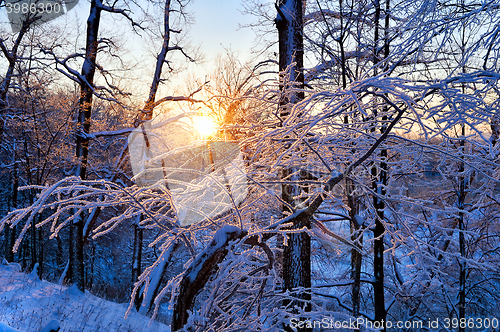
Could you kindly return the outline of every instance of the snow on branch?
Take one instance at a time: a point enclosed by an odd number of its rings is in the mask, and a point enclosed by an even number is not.
[[[35,217],[44,211],[49,210],[53,211],[48,217],[35,224],[37,228],[47,224],[51,224],[51,238],[56,237],[61,229],[81,215],[87,212],[91,212],[95,209],[126,207],[125,211],[99,225],[94,231],[93,238],[106,234],[118,226],[121,222],[132,219],[143,213],[146,217],[141,223],[145,225],[151,224],[161,228],[170,229],[175,228],[176,220],[168,216],[167,212],[171,209],[171,205],[168,201],[168,194],[160,194],[157,189],[151,189],[139,188],[134,186],[126,188],[112,182],[103,180],[93,181],[84,181],[77,177],[71,177],[63,179],[48,187],[33,186],[23,187],[19,190],[42,189],[36,200],[31,206],[10,212],[0,221],[0,231],[8,225],[12,227],[24,221],[24,225],[13,249],[17,250],[25,234],[30,227]]]

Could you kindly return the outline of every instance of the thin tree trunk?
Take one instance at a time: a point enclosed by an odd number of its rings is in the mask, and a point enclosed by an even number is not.
[[[134,224],[134,243],[133,248],[132,271],[132,285],[137,282],[139,277],[142,272],[141,270],[142,260],[143,235],[143,228],[137,223]],[[136,308],[138,311],[141,305],[140,296],[139,292],[137,292],[135,300]]]
[[[10,234],[11,230],[10,227],[5,227],[3,235],[4,235],[4,248],[3,246],[4,253],[3,257],[8,261],[10,261],[8,257],[9,251],[9,246]]]
[[[165,0],[164,13],[164,23],[163,44],[157,58],[155,70],[148,97],[143,108],[138,115],[138,120],[135,124],[136,128],[144,121],[152,120],[154,109],[156,105],[156,96],[161,80],[163,66],[166,61],[167,54],[169,50],[170,36],[170,10],[171,0]],[[143,229],[139,224],[140,220],[143,216],[138,216],[139,220],[134,223],[134,239],[132,265],[132,284],[138,281],[138,279],[141,273],[143,238]],[[136,310],[140,311],[142,304],[143,295],[137,292],[135,296],[135,300]],[[151,303],[145,303],[144,305],[147,309],[142,308],[142,312],[148,312],[151,306]],[[147,141],[148,147],[149,149],[149,144]]]
[[[164,28],[163,43],[160,52],[157,57],[156,66],[154,75],[152,83],[150,87],[150,92],[147,100],[145,104],[144,108],[139,115],[139,120],[142,121],[153,119],[152,118],[155,105],[156,96],[159,85],[161,81],[161,77],[163,65],[166,61],[166,57],[169,50],[170,34],[169,17],[170,19],[170,6],[171,2],[170,0],[166,0],[164,10]]]
[[[18,255],[20,256],[18,256],[20,259],[20,263],[23,271],[27,271],[28,269],[28,263],[27,263],[29,255],[29,238],[28,238],[23,241],[21,246],[20,247],[20,251]]]
[[[18,50],[22,40],[28,30],[30,26],[34,21],[33,18],[29,18],[23,22],[21,29],[15,41],[11,51],[8,51],[3,42],[3,39],[0,43],[1,49],[9,64],[5,75],[0,86],[0,145],[3,140],[3,134],[5,127],[5,122],[3,116],[4,111],[8,104],[7,101],[7,95],[14,72],[15,66],[18,59]]]
[[[361,230],[362,225],[358,224],[357,216],[359,212],[359,202],[357,198],[354,194],[355,188],[354,183],[351,178],[346,178],[346,190],[347,202],[349,210],[350,222],[351,239],[354,243],[358,243],[361,247],[363,242]],[[351,252],[351,278],[353,281],[351,292],[352,312],[353,317],[358,317],[360,313],[360,299],[361,279],[362,255],[358,250],[352,249]],[[339,0],[340,18],[340,37],[336,40],[339,44],[341,56],[342,82],[343,89],[347,89],[347,67],[344,42],[345,38],[343,6],[343,1]],[[349,120],[347,115],[344,118],[344,123],[348,126]],[[328,30],[332,38],[335,37],[330,29]]]
[[[351,293],[352,309],[352,314],[356,319],[360,313],[360,298],[361,278],[362,254],[357,250],[351,248],[351,279],[353,280],[353,284]],[[361,248],[363,241],[361,231],[362,225],[358,224],[357,216],[359,212],[359,203],[357,197],[354,196],[354,184],[352,180],[346,179],[347,202],[348,202],[351,230],[351,239],[353,243],[358,243],[360,248]]]
[[[37,262],[37,234],[35,225],[36,225],[35,218],[33,218],[31,222],[31,232],[30,230],[31,236],[31,244],[30,242],[31,248],[30,247],[31,252],[31,257],[30,270],[33,270],[34,267]],[[32,204],[32,198],[29,203]]]
[[[63,264],[65,263],[63,259],[63,244],[60,236],[57,236],[56,239],[57,244],[56,261],[56,275],[59,276],[60,276],[63,270]]]
[[[465,320],[466,294],[466,264],[465,260],[466,256],[465,239],[464,233],[465,229],[464,216],[464,212],[467,187],[467,180],[463,173],[465,171],[465,167],[462,155],[462,160],[459,165],[459,190],[457,204],[459,211],[458,217],[459,237],[459,247],[461,259],[459,261],[459,301],[458,305],[459,313],[459,321]],[[462,138],[459,142],[460,148],[460,153],[464,155],[465,142]],[[459,328],[459,332],[465,332],[465,328],[460,323]],[[462,124],[462,137],[465,137],[465,126]]]
[[[73,224],[73,241],[72,245],[74,246],[72,263],[71,267],[70,282],[76,285],[80,291],[84,291],[85,287],[84,270],[83,244],[82,238],[83,236],[82,228],[83,229],[82,223],[82,219]]]
[[[465,139],[464,139],[466,132],[465,124],[461,124],[461,138],[459,141],[459,147],[461,156],[461,160],[459,164],[458,189],[457,206],[459,210],[458,220],[459,236],[459,249],[460,253],[459,268],[459,303],[458,301],[459,321],[461,322],[466,319],[465,315],[466,299],[466,262],[465,233],[464,235],[465,228],[464,217],[465,203],[468,187],[468,183],[470,183],[470,179],[467,179],[464,174],[465,168],[464,160],[465,148]],[[464,56],[468,37],[466,36],[465,27],[465,22],[463,22],[461,39],[462,45],[460,45],[462,56]],[[459,332],[465,332],[465,327],[461,324],[459,324]],[[462,83],[461,89],[463,94],[466,94],[465,85]],[[460,7],[465,11],[464,1],[460,0]],[[467,71],[465,65],[462,65],[462,72],[464,75]]]
[[[151,120],[153,116],[153,111],[155,107],[156,96],[161,79],[163,65],[166,61],[166,57],[169,50],[170,34],[170,0],[166,0],[164,10],[164,26],[163,43],[160,51],[157,57],[156,65],[152,83],[151,83],[149,96],[142,111],[138,115],[137,127],[143,121]],[[143,237],[143,229],[139,224],[139,219],[134,225],[134,244],[133,251],[132,274],[132,283],[136,283],[141,273]],[[139,310],[141,303],[141,295],[137,291],[135,301],[136,309]]]
[[[383,222],[384,214],[383,208],[385,207],[384,201],[376,196],[374,198],[374,204],[376,211],[376,219],[374,233],[374,278],[375,278],[373,287],[374,287],[375,316],[375,320],[381,322],[379,321],[385,320],[386,315],[384,289],[384,239],[385,227]],[[380,195],[385,195],[385,191],[382,186],[377,184],[378,181],[377,174],[371,174],[375,177],[374,184],[374,190],[379,190]],[[381,165],[380,170],[379,179],[384,180],[386,179],[384,170]],[[371,170],[375,169],[376,173],[376,166]]]
[[[44,272],[43,265],[44,255],[43,236],[43,232],[42,228],[37,229],[38,239],[38,253],[39,273],[39,277],[42,278],[43,270]],[[42,220],[42,216],[41,213],[38,217],[38,222],[39,224]]]
[[[379,165],[373,165],[371,170],[372,176],[372,187],[375,193],[373,200],[373,204],[376,211],[376,216],[374,234],[374,285],[374,296],[375,320],[380,322],[386,320],[387,311],[385,307],[384,274],[384,238],[385,230],[384,217],[385,201],[380,198],[386,196],[386,188],[388,181],[388,166],[386,162],[388,154],[387,148],[383,148],[380,153],[381,161]],[[374,21],[375,25],[374,62],[375,67],[379,62],[379,44],[380,38],[379,33],[379,29],[381,14],[381,9],[380,0],[374,1],[375,11],[375,17]],[[390,49],[388,32],[389,28],[389,20],[390,0],[386,0],[384,34],[384,57],[388,58]],[[384,124],[380,129],[382,135],[386,130],[385,124],[387,120],[387,107],[383,108],[382,120]],[[387,331],[384,326],[383,331]],[[388,66],[385,63],[384,67]]]
[[[491,117],[490,122],[491,134],[490,139],[492,146],[495,146],[498,141],[500,137],[500,116],[499,114],[495,114]]]
[[[73,280],[72,276],[73,268],[73,263],[75,246],[74,241],[74,225],[73,223],[69,223],[69,227],[68,246],[68,254],[69,258],[68,267],[69,267],[65,274],[65,276],[63,279],[64,281],[69,283]]]
[[[466,268],[465,257],[466,253],[465,248],[464,229],[465,231],[464,222],[464,216],[463,212],[459,212],[459,228],[460,232],[459,236],[461,261],[459,264],[460,269],[459,284],[459,305],[458,303],[459,311],[459,321],[466,319],[465,315],[466,299]],[[464,332],[465,328],[460,325],[459,330],[460,332]]]
[[[143,235],[143,230],[138,224],[134,224],[134,244],[133,253],[132,276],[132,282],[135,283],[138,279],[141,273],[142,257]]]
[[[373,197],[373,204],[376,210],[376,217],[374,233],[374,286],[375,320],[379,322],[386,319],[386,315],[384,285],[384,235],[385,231],[384,218],[385,201],[377,196],[379,195],[383,197],[386,195],[387,175],[387,163],[383,161],[387,158],[387,149],[382,149],[380,156],[382,160],[378,168],[375,164],[372,168],[373,183],[372,184],[374,192],[378,195]]]
[[[17,226],[15,226],[9,229],[9,233],[6,240],[6,257],[7,261],[12,262],[14,261],[14,255],[13,248],[15,243]],[[13,209],[16,209],[18,205],[18,198],[19,178],[17,166],[17,162],[14,162],[14,170],[12,174],[13,180],[11,203]]]
[[[95,266],[96,248],[95,243],[92,243],[91,256],[91,266],[90,277],[90,281],[87,286],[90,288],[88,289],[92,289],[95,272]]]

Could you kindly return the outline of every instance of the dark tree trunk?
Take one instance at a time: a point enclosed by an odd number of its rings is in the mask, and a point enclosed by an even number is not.
[[[14,262],[15,257],[14,254],[13,249],[17,234],[17,225],[13,227],[8,229],[8,236],[6,232],[6,252],[5,256],[6,260],[10,262]]]
[[[361,278],[362,257],[362,253],[355,249],[351,249],[351,278],[353,282],[351,294],[352,308],[352,315],[357,318],[360,313],[360,300]],[[361,249],[363,241],[362,236],[362,226],[358,222],[357,216],[359,212],[359,204],[358,199],[354,194],[354,183],[351,179],[346,179],[346,185],[347,199],[349,210],[349,214],[351,221],[351,239],[353,243],[358,244]]]
[[[382,149],[380,155],[382,161],[378,167],[375,164],[372,168],[373,181],[372,186],[374,191],[377,195],[373,197],[373,204],[376,210],[376,217],[374,233],[374,278],[375,278],[373,286],[374,288],[375,320],[379,322],[386,319],[386,315],[384,285],[384,236],[385,232],[384,215],[385,201],[378,196],[384,197],[386,195],[387,175],[387,164],[385,161],[387,158],[387,149]],[[382,128],[381,132],[384,132],[384,128]]]
[[[63,271],[64,262],[63,255],[63,244],[60,236],[57,236],[56,239],[57,244],[56,261],[56,275],[60,277]]]
[[[12,262],[14,261],[14,254],[13,250],[16,238],[16,233],[17,227],[15,226],[9,229],[8,237],[6,233],[6,252],[5,256],[7,261]],[[17,164],[15,161],[14,166],[14,170],[12,174],[12,188],[11,205],[13,209],[16,209],[18,205],[18,196],[19,180],[19,176],[17,168]]]
[[[464,175],[465,167],[463,157],[459,165],[459,183],[457,205],[459,212],[458,218],[459,238],[459,247],[461,259],[459,261],[459,301],[458,305],[459,317],[459,321],[465,320],[466,294],[466,264],[465,260],[466,256],[465,239],[464,230],[465,232],[464,214],[466,195],[468,185],[466,184],[469,182]],[[462,138],[459,142],[460,152],[463,155],[465,147],[465,142]],[[462,137],[465,137],[465,126],[462,124]],[[464,332],[465,328],[460,323],[459,332]]]
[[[90,131],[94,76],[96,68],[96,60],[98,45],[98,33],[100,20],[101,10],[96,0],[91,0],[90,14],[87,22],[86,51],[84,63],[82,67],[81,75],[83,79],[79,81],[80,87],[80,93],[78,119],[78,123],[79,127],[76,139],[76,156],[78,160],[78,165],[76,173],[82,180],[86,180],[86,173],[88,162],[89,140],[88,135]],[[73,224],[70,228],[71,234],[71,238],[70,246],[73,246],[70,255],[71,265],[70,282],[74,283],[83,292],[85,288],[84,269],[83,227],[84,219],[82,214]]]
[[[458,173],[458,189],[457,206],[459,210],[458,218],[459,238],[459,249],[460,253],[459,266],[459,292],[458,296],[459,300],[458,305],[458,318],[461,323],[468,318],[465,316],[466,302],[466,252],[465,233],[466,229],[465,224],[465,214],[467,193],[472,179],[464,174],[465,170],[464,153],[465,155],[465,143],[466,129],[465,124],[462,124],[460,133],[461,137],[459,141],[459,153],[461,156]],[[468,37],[466,37],[465,26],[464,24],[462,32],[460,49],[463,57],[465,54],[466,46],[468,42]],[[461,89],[463,94],[467,94],[465,85],[462,83]],[[459,324],[459,332],[465,332],[465,327],[461,324]],[[462,73],[466,75],[467,69],[465,63],[462,67]],[[465,11],[463,0],[460,4]],[[494,129],[493,125],[491,128]],[[494,136],[492,138],[494,141]]]
[[[280,97],[280,114],[283,119],[289,116],[291,107],[304,98],[303,92],[293,90],[298,89],[303,89],[304,85],[303,64],[303,0],[280,0],[277,5],[278,14],[276,20],[279,38],[279,63],[281,96]],[[307,289],[311,288],[310,243],[310,236],[305,232],[290,234],[288,242],[284,249],[283,260],[283,285],[285,291],[291,291],[299,287]],[[296,184],[282,184],[282,196],[285,202],[294,208],[300,203],[294,198],[300,194],[300,187]],[[284,305],[293,308],[297,305],[307,311],[311,310],[310,302],[311,296],[309,292],[294,295],[299,299],[295,301],[287,301]],[[283,181],[298,180],[300,176],[298,170],[293,167],[283,169]],[[296,218],[292,229],[311,228],[309,218]],[[291,313],[297,313],[293,309]]]
[[[9,249],[9,244],[10,234],[11,230],[10,227],[5,227],[3,235],[4,236],[4,240],[3,245],[4,243],[3,252],[3,257],[8,261],[12,261],[8,259]]]
[[[132,285],[137,282],[139,277],[142,272],[141,270],[142,260],[143,235],[143,229],[137,222],[134,226],[134,243],[133,247],[132,270]],[[136,309],[139,310],[141,303],[140,299],[140,295],[138,292],[135,299]]]
[[[38,239],[38,253],[39,273],[39,277],[42,278],[43,271],[44,271],[43,267],[44,257],[44,243],[43,241],[44,237],[42,228],[37,229]],[[39,224],[42,220],[42,215],[38,215],[38,222]]]
[[[374,287],[375,317],[375,321],[380,321],[385,320],[386,315],[384,289],[384,238],[385,228],[383,220],[384,216],[383,208],[386,206],[383,201],[377,197],[374,197],[374,205],[377,211],[374,233],[374,278],[375,278],[373,287]],[[383,180],[384,176],[383,173],[385,173],[381,164],[379,178]],[[385,195],[385,190],[384,190],[376,185],[374,189],[379,189],[381,195]],[[378,174],[374,174],[376,178]],[[376,183],[377,180],[373,181]]]
[[[465,229],[464,222],[464,213],[459,211],[459,228],[460,232],[459,236],[460,248],[460,254],[462,258],[459,264],[460,269],[459,284],[459,301],[458,305],[459,309],[459,321],[462,321],[466,319],[465,315],[466,299],[466,271],[465,254],[466,256],[464,233]],[[460,332],[464,332],[465,328],[460,325],[459,330]]]
[[[23,257],[28,260],[28,253],[29,255],[30,262],[29,265],[29,270],[32,271],[37,261],[36,258],[36,236],[35,217],[31,221],[30,230],[29,228],[28,236],[24,239],[26,246]],[[27,132],[23,129],[22,131],[24,151],[25,155],[24,160],[24,165],[26,177],[27,184],[35,184],[32,175],[32,170],[31,161],[28,144],[29,137]],[[34,201],[35,194],[34,190],[27,191],[28,195],[29,205],[33,205]]]
[[[375,193],[373,200],[373,204],[376,211],[376,216],[374,234],[374,276],[375,280],[373,285],[374,289],[375,320],[380,322],[386,320],[387,313],[385,305],[385,300],[384,283],[385,279],[384,274],[384,238],[385,232],[384,215],[385,203],[383,198],[386,194],[386,188],[388,181],[388,166],[386,162],[388,154],[388,150],[384,147],[380,153],[380,157],[381,161],[379,165],[373,165],[371,170],[372,176],[372,187]],[[379,54],[380,50],[379,45],[380,39],[379,30],[381,15],[381,5],[379,0],[374,0],[375,14],[374,22],[375,26],[374,57],[373,61],[375,66],[379,63],[380,58]],[[384,42],[383,49],[385,58],[388,58],[390,50],[389,43],[389,25],[390,19],[389,15],[390,7],[390,0],[385,0],[384,33]],[[386,115],[388,111],[387,107],[384,107],[382,117],[383,124],[379,130],[383,135],[387,129],[385,124],[388,119]],[[386,62],[384,68],[388,67]],[[384,326],[383,331],[386,330]]]
[[[30,256],[29,251],[30,248],[29,243],[29,237],[28,239],[24,239],[24,240],[20,246],[19,253],[18,255],[22,270],[24,271],[28,271],[29,266],[28,265],[28,260]]]
[[[29,18],[23,22],[21,29],[15,41],[11,51],[9,52],[3,43],[3,41],[0,42],[2,47],[1,47],[3,54],[8,61],[9,64],[5,75],[0,86],[0,145],[3,140],[3,134],[5,126],[5,122],[3,116],[4,111],[7,105],[7,95],[14,72],[16,63],[18,59],[18,50],[22,40],[28,30],[30,26],[34,21],[33,18]]]
[[[71,271],[70,278],[70,282],[74,284],[82,291],[85,289],[84,268],[83,242],[82,239],[83,234],[82,230],[83,230],[82,220],[78,220],[73,226],[73,241],[72,245],[74,246],[73,252],[72,265],[70,265]]]
[[[276,20],[276,25],[278,30],[279,46],[279,60],[280,82],[280,88],[282,92],[280,100],[281,116],[286,117],[289,113],[290,107],[304,98],[304,93],[299,91],[293,91],[293,88],[303,89],[304,85],[303,62],[303,12],[302,1],[298,0],[280,0],[277,8],[278,12]],[[293,13],[289,12],[292,7]]]
[[[91,248],[91,267],[90,276],[90,280],[87,286],[91,289],[93,287],[93,283],[95,274],[95,265],[96,251],[96,247],[95,243],[93,243]]]
[[[68,267],[69,267],[63,279],[66,284],[66,280],[69,284],[73,279],[72,277],[73,267],[73,263],[75,246],[74,239],[74,224],[70,222],[69,226],[68,247],[68,254],[69,258]]]
[[[31,247],[30,249],[31,253],[31,257],[30,270],[33,270],[34,267],[37,262],[37,234],[35,225],[36,225],[35,218],[33,218],[31,222],[31,232],[30,230],[31,238],[31,244],[30,242]],[[32,198],[30,201],[30,206],[32,203]]]

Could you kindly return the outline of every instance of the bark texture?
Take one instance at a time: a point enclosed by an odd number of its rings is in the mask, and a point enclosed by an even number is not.
[[[280,0],[277,5],[277,15],[276,22],[279,38],[279,61],[280,83],[280,115],[284,121],[289,116],[291,108],[305,97],[302,91],[304,87],[303,60],[303,9],[304,2],[300,0]],[[289,291],[298,299],[294,301],[285,301],[284,305],[290,308],[300,307],[306,311],[311,311],[311,295],[309,291],[303,291],[297,292],[297,289],[310,289],[311,285],[310,237],[307,232],[303,231],[298,233],[291,233],[284,249],[283,258],[283,286],[285,291]],[[296,208],[301,203],[297,198],[301,190],[297,184],[286,184],[287,180],[294,182],[302,178],[296,167],[290,166],[283,170],[282,198],[289,206]],[[310,217],[304,218],[294,218],[292,229],[307,229],[311,227]],[[297,309],[291,309],[291,314],[297,314]]]
[[[87,21],[86,52],[79,81],[80,89],[80,97],[78,107],[78,128],[76,140],[76,154],[78,165],[76,173],[82,180],[86,180],[86,172],[88,165],[89,139],[93,94],[94,78],[96,67],[96,61],[98,46],[98,35],[101,11],[99,0],[92,0],[89,17]],[[70,278],[70,282],[74,283],[83,292],[85,288],[83,235],[84,221],[84,217],[80,216],[73,224],[71,228],[72,240],[70,244],[73,248],[70,253],[70,265],[71,269]]]

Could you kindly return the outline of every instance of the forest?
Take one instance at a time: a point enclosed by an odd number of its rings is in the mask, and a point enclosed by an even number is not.
[[[28,0],[4,0],[0,5],[8,20],[0,23],[0,265],[41,279],[126,306],[127,320],[142,316],[173,331],[500,331],[500,0],[241,0],[240,10],[251,19],[241,27],[254,33],[250,54],[243,56],[228,48],[210,63],[208,75],[185,75],[192,64],[203,62],[203,50],[190,43],[189,28],[196,19],[191,11],[199,0],[87,0]],[[77,24],[72,13],[85,7],[84,19]],[[0,307],[7,308],[12,302],[0,292]],[[115,331],[103,325],[84,331]],[[83,331],[66,325],[60,331]],[[7,322],[0,308],[0,324]]]

